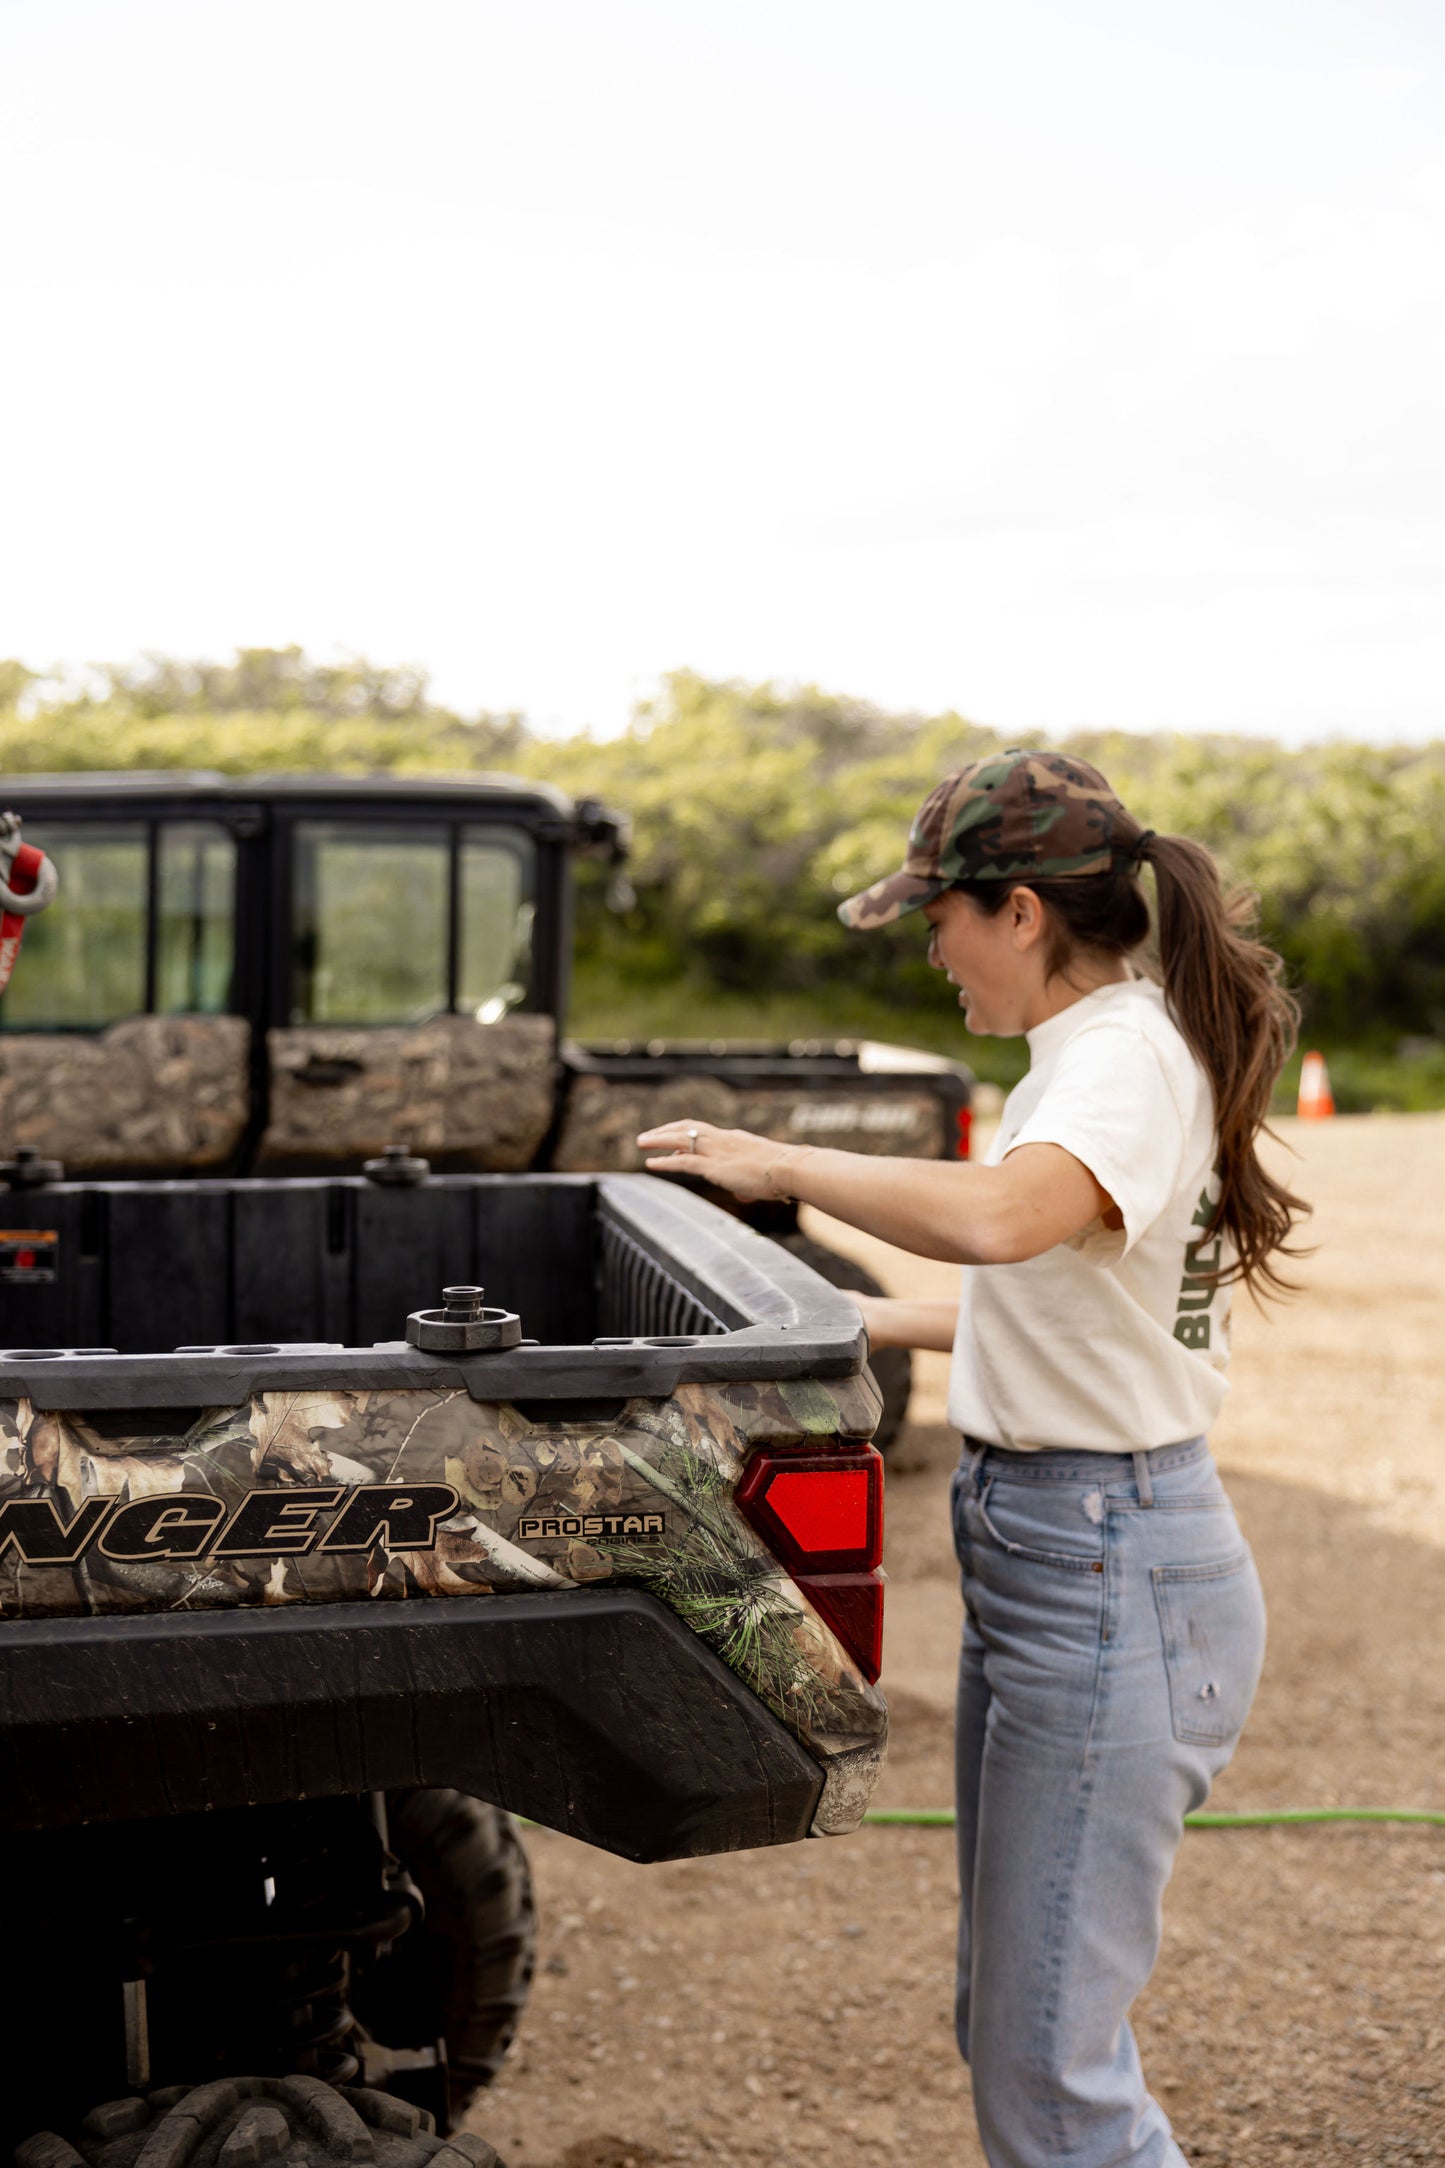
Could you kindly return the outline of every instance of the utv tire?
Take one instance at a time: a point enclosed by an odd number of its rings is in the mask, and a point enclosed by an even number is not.
[[[443,2037],[447,2046],[450,2116],[455,2126],[477,2093],[495,2077],[517,2028],[534,1971],[536,1928],[530,1873],[520,1835],[510,1814],[464,1793],[448,1789],[415,1789],[387,1794],[388,1844],[423,1894],[426,1915],[352,1991],[352,2006],[375,2040],[391,2047],[424,2047]]]
[[[912,1386],[912,1357],[907,1349],[887,1348],[870,1355],[870,1366],[883,1400],[883,1409],[873,1441],[881,1453],[888,1451],[905,1419]],[[881,1296],[886,1292],[862,1266],[800,1233],[779,1238],[782,1245],[835,1287]]]
[[[279,2168],[295,2151],[318,2168],[352,2168],[360,2160],[380,2168],[504,2168],[493,2148],[479,2137],[464,2133],[445,2141],[434,2132],[431,2117],[409,2103],[370,2087],[330,2085],[316,2078],[238,2076],[194,2087],[180,2085],[106,2102],[84,2115],[70,2140],[53,2131],[39,2131],[15,2147],[16,2168],[132,2168],[143,2147],[173,2168],[225,2161],[228,2168]]]

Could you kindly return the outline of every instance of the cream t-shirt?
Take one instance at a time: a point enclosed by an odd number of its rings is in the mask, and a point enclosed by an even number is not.
[[[1206,1431],[1225,1395],[1231,1287],[1212,1288],[1200,1277],[1233,1257],[1228,1244],[1202,1238],[1218,1188],[1211,1086],[1169,1013],[1162,990],[1146,980],[1131,980],[1099,988],[1027,1034],[1031,1068],[1007,1099],[987,1165],[1030,1142],[1060,1145],[1086,1166],[1116,1201],[1125,1226],[1110,1232],[1100,1218],[1073,1239],[1020,1263],[964,1267],[948,1400],[949,1423],[973,1438],[1021,1450],[1046,1447],[1126,1452],[1176,1442]]]

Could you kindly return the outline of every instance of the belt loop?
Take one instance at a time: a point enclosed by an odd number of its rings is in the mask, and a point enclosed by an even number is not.
[[[977,1493],[981,1487],[980,1482],[980,1472],[985,1455],[988,1449],[986,1443],[981,1442],[975,1443],[966,1439],[965,1443],[968,1448],[969,1472],[969,1479]]]
[[[1139,1503],[1141,1507],[1152,1508],[1154,1502],[1149,1462],[1150,1456],[1148,1450],[1135,1450],[1132,1455]]]

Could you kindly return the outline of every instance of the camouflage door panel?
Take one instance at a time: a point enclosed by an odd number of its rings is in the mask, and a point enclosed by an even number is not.
[[[555,1096],[555,1025],[550,1017],[522,1014],[487,1025],[463,1016],[440,1016],[415,1026],[306,1026],[272,1030],[268,1035],[270,1078],[269,1122],[259,1148],[260,1171],[354,1162],[398,1142],[451,1171],[515,1172],[530,1168],[552,1119]]]
[[[751,1132],[785,1144],[816,1143],[875,1154],[930,1158],[944,1156],[948,1118],[939,1096],[924,1090],[891,1091],[881,1084],[871,1091],[734,1086],[714,1076],[679,1077],[656,1082],[625,1081],[582,1075],[572,1082],[553,1166],[560,1172],[640,1171],[646,1160],[634,1142],[639,1131],[688,1117]]]
[[[243,1017],[149,1016],[127,1018],[94,1035],[29,1033],[0,1036],[0,1151],[7,1155],[18,1145],[34,1145],[43,1157],[60,1159],[74,1175],[197,1173],[224,1166],[240,1148],[248,1119],[250,1026]]]

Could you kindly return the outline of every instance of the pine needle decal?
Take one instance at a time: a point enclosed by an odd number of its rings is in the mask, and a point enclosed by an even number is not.
[[[730,1486],[718,1470],[698,1454],[663,1445],[655,1464],[623,1445],[624,1458],[655,1488],[682,1510],[686,1529],[666,1546],[625,1542],[599,1542],[598,1547],[611,1561],[615,1572],[658,1596],[730,1666],[784,1721],[811,1731],[825,1724],[829,1702],[822,1680],[804,1655],[796,1636],[806,1617],[784,1589],[776,1562],[754,1546],[733,1505]]]

